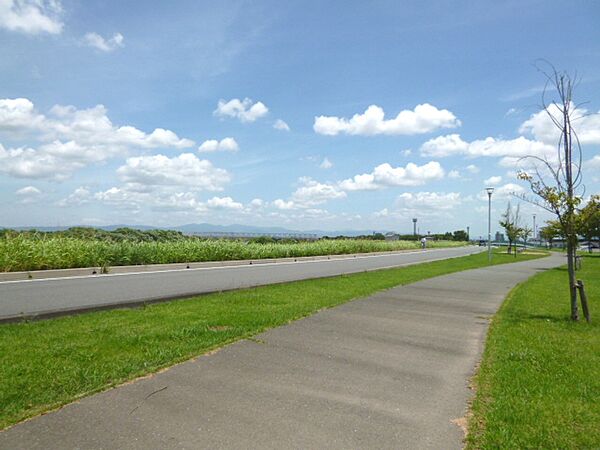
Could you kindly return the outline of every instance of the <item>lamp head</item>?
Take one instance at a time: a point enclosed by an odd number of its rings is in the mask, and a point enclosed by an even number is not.
[[[494,191],[494,187],[489,187],[485,188],[485,189],[490,197]]]

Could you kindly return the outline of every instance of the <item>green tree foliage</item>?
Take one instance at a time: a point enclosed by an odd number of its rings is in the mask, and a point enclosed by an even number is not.
[[[559,238],[557,237],[562,237],[560,223],[554,220],[546,221],[546,225],[540,229],[539,233],[541,238],[545,240],[549,243],[550,248],[552,248],[554,239]]]
[[[580,209],[577,218],[577,227],[578,231],[588,242],[588,248],[591,253],[592,249],[592,239],[600,240],[600,195],[594,195],[584,207]]]
[[[457,230],[453,232],[452,236],[452,240],[457,241],[468,241],[469,238],[467,232],[464,230]]]

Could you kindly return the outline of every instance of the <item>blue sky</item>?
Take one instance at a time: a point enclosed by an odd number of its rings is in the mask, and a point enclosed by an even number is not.
[[[420,231],[440,232],[471,227],[474,237],[485,233],[488,212],[483,187],[494,184],[494,223],[512,195],[526,189],[515,177],[521,154],[553,155],[555,133],[540,108],[544,77],[534,65],[543,58],[559,68],[580,75],[576,96],[585,115],[577,125],[583,142],[586,195],[600,192],[600,4],[592,1],[370,2],[265,1],[179,2],[0,0],[0,226],[102,225],[120,223],[166,226],[197,222],[283,226],[294,229],[361,229],[412,230],[411,217],[418,217]],[[540,224],[547,215],[529,204],[521,204],[526,222],[536,213]]]

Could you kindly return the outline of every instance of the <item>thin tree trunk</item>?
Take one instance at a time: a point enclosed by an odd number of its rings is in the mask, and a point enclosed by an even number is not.
[[[567,247],[568,269],[569,286],[571,309],[571,318],[574,322],[579,320],[577,297],[577,285],[575,271],[575,254],[577,238],[576,231],[574,225],[574,207],[573,200],[574,194],[572,168],[572,151],[571,128],[569,115],[570,101],[570,94],[567,101],[563,101],[563,131],[562,129],[564,147],[567,191]],[[563,85],[561,91],[566,92]]]

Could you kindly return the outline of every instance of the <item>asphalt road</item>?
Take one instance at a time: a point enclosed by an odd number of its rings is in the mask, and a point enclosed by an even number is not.
[[[468,388],[469,379],[481,355],[489,319],[515,284],[542,270],[564,264],[564,256],[554,255],[547,258],[455,273],[388,290],[317,313],[307,318],[266,332],[158,373],[78,401],[59,410],[24,422],[0,433],[0,449],[94,449],[292,449],[296,448],[361,449],[462,449],[463,432],[459,426],[472,393]]]
[[[170,270],[164,270],[153,272],[125,273],[0,282],[0,321],[13,320],[24,317],[40,317],[63,314],[77,311],[124,306],[165,299],[284,282],[360,272],[461,256],[482,251],[482,247],[467,247],[425,250],[384,254],[353,256],[328,260],[286,262]]]

